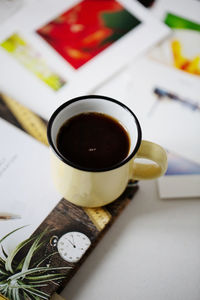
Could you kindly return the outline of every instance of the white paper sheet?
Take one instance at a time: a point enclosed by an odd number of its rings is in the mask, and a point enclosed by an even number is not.
[[[0,220],[0,239],[6,234],[19,227],[27,225],[28,226],[18,231],[6,240],[6,250],[9,251],[22,241],[29,237],[47,216],[58,202],[61,198],[54,188],[52,180],[50,176],[49,149],[9,123],[0,118],[0,135],[1,139],[0,156],[0,215],[12,215],[19,216],[19,218],[11,220]]]

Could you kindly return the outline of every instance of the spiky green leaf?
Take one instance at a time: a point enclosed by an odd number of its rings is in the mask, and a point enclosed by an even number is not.
[[[59,270],[69,269],[71,267],[50,267],[52,268],[46,267],[38,267],[40,268],[36,268],[30,269],[26,271],[17,273],[17,274],[12,275],[9,279],[12,280],[20,279],[21,277],[25,277],[26,275],[31,274],[42,272],[49,272]]]
[[[3,240],[4,240],[13,233],[23,228],[28,226],[29,225],[25,225],[23,226],[22,226],[12,231],[6,235],[0,240],[0,244],[1,244]]]
[[[47,280],[45,281],[51,280],[55,280],[55,278],[59,278],[60,279],[59,277],[66,277],[62,274],[55,273],[53,274],[48,274],[35,276],[27,277],[25,278],[31,282],[33,281],[37,281],[41,282],[43,280]]]
[[[5,265],[5,260],[4,259],[0,257],[0,266],[3,265]]]
[[[19,289],[18,288],[14,288],[13,290],[12,288],[12,296],[13,294],[12,300],[21,300],[20,297],[19,293]]]
[[[35,240],[31,247],[30,248],[27,255],[26,256],[22,269],[22,272],[27,271],[29,267],[32,257],[37,248],[39,242],[42,236],[41,233]]]
[[[24,288],[24,290],[30,293],[32,294],[30,295],[35,295],[42,298],[43,299],[49,299],[49,295],[48,294],[41,291],[37,290],[33,288]]]
[[[12,267],[12,263],[14,258],[19,251],[26,245],[31,241],[34,239],[32,238],[30,238],[20,243],[11,253],[7,258],[6,261],[5,266],[6,270],[12,273],[13,274],[14,272]]]
[[[1,245],[2,252],[5,258],[9,257],[8,256],[8,255],[4,249],[5,248]]]
[[[39,235],[35,240],[28,252],[28,254],[27,254],[22,268],[22,272],[26,271],[27,270],[28,270],[31,260],[35,252],[39,250],[44,244],[44,242],[39,243],[41,242],[40,241],[47,231],[48,230],[46,230],[39,234]]]

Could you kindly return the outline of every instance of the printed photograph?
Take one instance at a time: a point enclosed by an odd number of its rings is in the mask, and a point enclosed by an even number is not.
[[[59,90],[62,86],[66,83],[64,79],[53,70],[48,65],[42,55],[19,34],[18,33],[14,33],[1,43],[0,44],[1,47],[21,64],[38,78],[46,84],[55,91]]]
[[[165,175],[167,176],[174,175],[200,175],[200,164],[198,164],[190,160],[184,158],[171,152],[168,152],[168,167],[167,171]]]
[[[78,69],[108,47],[121,38],[141,23],[138,19],[134,16],[119,3],[115,0],[104,1],[94,0],[84,0],[79,3],[56,18],[47,24],[37,30],[37,33],[61,55],[73,68]]]
[[[199,184],[200,178],[200,164],[196,163],[191,160],[184,157],[173,152],[169,151],[168,154],[168,168],[166,174],[162,177],[158,179],[158,186],[159,194],[162,199],[187,198],[196,198],[200,196],[200,188]]]
[[[153,50],[150,56],[156,60],[158,60],[162,63],[172,66],[180,70],[191,74],[196,76],[200,76],[200,23],[196,23],[192,21],[170,13],[167,13],[164,20],[165,24],[169,26],[173,31],[173,35],[167,40]]]

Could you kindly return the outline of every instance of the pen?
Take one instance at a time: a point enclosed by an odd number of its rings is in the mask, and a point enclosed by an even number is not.
[[[8,220],[15,219],[19,219],[22,218],[18,215],[0,215],[0,220]]]
[[[169,92],[166,90],[159,88],[155,88],[153,91],[156,96],[157,94],[158,99],[161,100],[166,97],[167,98],[170,100],[176,101],[186,106],[192,110],[194,111],[196,110],[200,110],[200,104],[189,99],[184,99],[177,95],[173,93]]]

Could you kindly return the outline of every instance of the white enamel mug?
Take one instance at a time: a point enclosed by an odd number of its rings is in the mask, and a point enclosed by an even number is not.
[[[142,140],[141,128],[138,120],[134,113],[126,106],[122,103],[118,101],[108,97],[96,95],[90,95],[75,98],[66,102],[55,111],[49,120],[47,132],[48,139],[51,151],[50,150],[51,167],[53,180],[57,189],[65,199],[77,205],[85,207],[96,207],[103,206],[115,200],[122,194],[126,187],[129,180],[153,179],[162,176],[165,172],[167,168],[167,156],[165,150],[160,146],[151,142]],[[107,114],[119,121],[121,125],[125,128],[129,135],[130,141],[130,149],[127,157],[120,162],[110,167],[99,169],[82,167],[74,162],[69,160],[61,154],[58,150],[56,142],[59,130],[63,124],[69,119],[74,116],[86,112],[95,112]],[[154,162],[150,164],[135,162],[135,158],[146,158]]]

